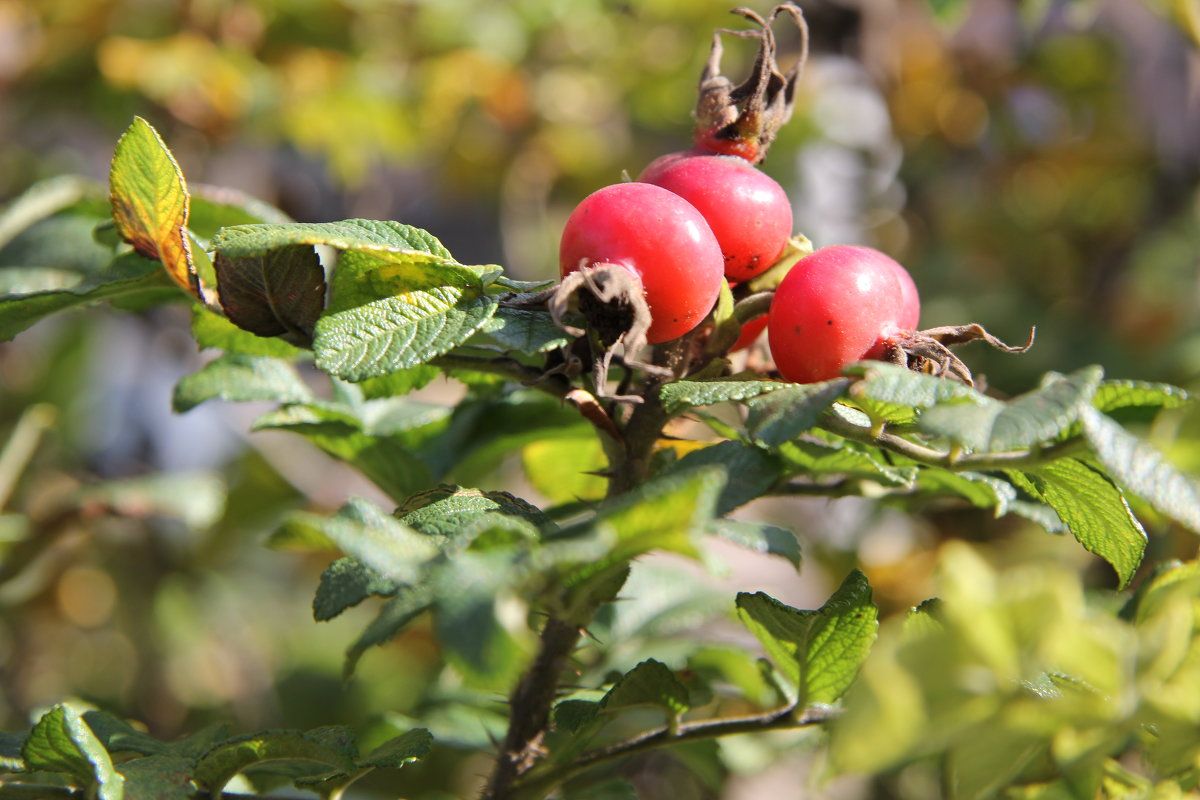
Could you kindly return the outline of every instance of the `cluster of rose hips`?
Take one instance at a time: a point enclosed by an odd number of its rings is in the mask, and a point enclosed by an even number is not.
[[[793,217],[787,194],[775,180],[741,157],[695,150],[660,156],[634,181],[604,187],[583,200],[568,219],[560,243],[560,270],[564,277],[582,268],[617,264],[639,280],[652,317],[646,339],[651,344],[669,341],[692,331],[710,314],[725,280],[735,287],[765,272],[780,259],[792,234]],[[767,315],[748,322],[733,350],[748,345],[766,325],[772,356],[783,378],[808,383],[838,376],[847,364],[863,358],[883,358],[888,345],[916,329],[920,309],[916,287],[905,269],[884,254],[866,247],[836,246],[820,249],[796,263],[778,285]]]
[[[779,184],[757,168],[777,132],[791,115],[797,79],[807,54],[807,28],[799,8],[789,1],[778,6],[765,18],[743,7],[734,11],[758,27],[749,31],[717,30],[699,86],[693,150],[661,156],[644,169],[636,181],[607,186],[586,197],[568,218],[559,247],[562,281],[550,308],[561,325],[566,299],[585,286],[580,303],[606,349],[598,375],[605,375],[614,343],[623,340],[627,364],[634,365],[640,345],[669,342],[693,331],[709,317],[727,281],[733,297],[750,303],[749,283],[781,261],[792,235],[793,217],[788,197]],[[969,370],[947,347],[979,338],[1009,352],[1021,352],[1033,343],[1011,348],[975,324],[918,331],[919,297],[909,272],[889,257],[867,247],[841,245],[822,248],[797,261],[776,284],[765,315],[739,314],[741,332],[729,351],[749,346],[766,327],[771,355],[782,378],[803,384],[838,377],[848,364],[864,359],[880,359],[972,383]],[[759,40],[759,52],[750,76],[737,86],[720,74],[721,33]],[[801,54],[796,64],[785,73],[778,68],[773,23],[781,17],[791,18],[801,33]]]

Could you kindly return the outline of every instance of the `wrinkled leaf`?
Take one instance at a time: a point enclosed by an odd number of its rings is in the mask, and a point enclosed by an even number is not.
[[[780,458],[759,448],[734,441],[725,441],[689,453],[666,470],[665,474],[705,467],[716,467],[726,473],[726,482],[717,502],[717,515],[724,515],[766,493],[778,482],[782,471]]]
[[[87,786],[94,786],[98,800],[121,800],[123,793],[123,779],[116,769],[110,756],[77,709],[68,703],[55,706],[37,721],[23,745],[21,755],[28,771],[65,773],[81,781]]]
[[[845,394],[851,383],[850,379],[840,378],[829,381],[811,384],[793,384],[753,400],[748,404],[747,431],[751,436],[769,446],[776,446],[789,441],[817,425],[822,414],[841,397]]]
[[[313,603],[314,620],[326,621],[334,618],[347,609],[356,605],[372,595],[389,596],[394,594],[398,587],[396,581],[381,575],[355,558],[346,557],[334,561],[322,574]]]
[[[611,712],[630,707],[647,706],[662,708],[672,717],[676,717],[689,709],[688,690],[668,667],[655,659],[646,659],[622,676],[599,702],[599,710]]]
[[[669,413],[676,414],[692,407],[712,405],[724,402],[741,402],[780,389],[787,388],[789,384],[775,381],[759,380],[722,380],[707,381],[677,381],[665,384],[659,390],[660,402]]]
[[[300,245],[269,251],[260,255],[232,258],[218,252],[214,263],[218,284],[220,304],[230,321],[241,328],[261,337],[289,336],[301,342],[311,341],[315,324],[324,307],[326,290],[325,273],[313,247]]]
[[[402,255],[415,262],[453,262],[451,255],[439,241],[426,231],[396,222],[360,219],[350,219],[336,222],[245,225],[222,228],[211,240],[211,247],[228,258],[238,258],[258,256],[273,250],[300,245],[325,245],[340,250],[382,251]]]
[[[1009,470],[1008,475],[1018,487],[1053,509],[1073,536],[1088,550],[1110,563],[1116,571],[1122,587],[1128,585],[1141,561],[1146,544],[1146,535],[1121,492],[1106,476],[1087,464],[1076,459],[1060,459],[1035,468],[1023,471]]]
[[[286,731],[267,731],[236,737],[221,744],[208,753],[195,765],[195,778],[213,793],[219,793],[232,778],[248,768],[266,761],[281,759],[296,759],[318,762],[340,772],[349,773],[354,771],[355,765],[352,754],[344,744],[331,740],[318,730],[308,732]]]

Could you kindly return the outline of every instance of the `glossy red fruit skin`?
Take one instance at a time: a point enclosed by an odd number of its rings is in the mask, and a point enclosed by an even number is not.
[[[642,173],[638,180],[666,188],[682,197],[698,209],[705,218],[721,246],[725,264],[725,277],[734,282],[749,280],[772,266],[782,253],[792,232],[793,214],[787,194],[774,179],[757,169],[744,159],[733,156],[703,154],[696,151],[684,151],[663,156],[650,163]]]
[[[565,276],[581,267],[605,263],[622,265],[640,278],[653,321],[646,337],[651,345],[677,338],[694,329],[710,312],[721,289],[723,260],[717,240],[698,210],[674,193],[648,183],[630,182],[607,186],[586,197],[571,214],[563,230],[560,246],[560,275]]]
[[[837,378],[846,366],[858,360],[882,357],[889,342],[916,328],[919,316],[919,298],[907,270],[878,250],[856,246],[825,247],[800,260],[778,285],[768,316],[768,339],[772,357],[783,378],[792,382],[808,383]]]

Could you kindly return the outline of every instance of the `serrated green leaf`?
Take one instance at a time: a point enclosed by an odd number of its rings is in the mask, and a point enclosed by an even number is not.
[[[21,749],[21,755],[27,770],[34,772],[64,773],[93,788],[99,800],[123,800],[123,780],[104,746],[86,723],[80,711],[70,704],[58,704],[42,716],[31,730]]]
[[[1146,544],[1146,535],[1119,489],[1105,475],[1078,459],[1059,459],[1036,468],[1023,471],[1011,470],[1007,473],[1016,486],[1053,509],[1073,536],[1088,550],[1110,563],[1116,571],[1122,587],[1128,585],[1141,561]]]
[[[360,634],[347,650],[342,674],[348,678],[354,674],[357,663],[365,652],[372,647],[386,643],[404,630],[413,620],[432,606],[434,601],[430,592],[422,587],[402,587],[395,595],[384,602],[377,615]]]
[[[1143,499],[1159,512],[1175,520],[1194,532],[1200,533],[1200,485],[1174,467],[1154,448],[1096,410],[1086,409],[1082,415],[1083,430],[1098,460],[1113,479],[1129,493]]]
[[[311,246],[300,245],[275,249],[256,256],[230,257],[218,252],[214,262],[221,306],[231,322],[243,329],[262,337],[290,336],[300,342],[310,342],[316,322],[324,307],[326,290],[325,274],[315,250]]]
[[[244,225],[223,228],[214,235],[211,242],[212,248],[230,258],[259,256],[269,251],[296,245],[325,245],[340,250],[378,251],[402,254],[413,261],[432,262],[453,262],[452,256],[438,240],[426,231],[396,222],[361,219],[350,219],[336,222]]]
[[[173,395],[173,407],[176,412],[185,412],[208,400],[216,398],[229,402],[242,402],[268,400],[286,404],[307,402],[313,399],[312,393],[292,365],[279,359],[231,353],[222,356],[208,363],[197,372],[184,377],[176,386]]]
[[[416,531],[363,499],[354,498],[333,516],[327,518],[302,512],[294,516],[320,527],[321,531],[343,551],[380,576],[399,583],[414,583],[420,581],[424,565],[439,554],[439,548],[433,539]]]
[[[319,367],[342,379],[356,381],[419,365],[463,343],[492,317],[498,304],[495,298],[482,292],[478,275],[464,267],[449,263],[395,260],[399,256],[393,253],[350,251],[342,255],[334,276],[331,303],[317,323],[312,345]]]
[[[193,306],[192,333],[200,349],[217,348],[227,352],[292,360],[308,352],[280,338],[259,336],[239,328],[226,318],[201,306]]]
[[[852,381],[846,378],[840,378],[829,381],[811,384],[792,384],[751,401],[748,405],[747,432],[757,440],[769,446],[776,446],[789,441],[817,425],[822,414],[841,397],[845,394]]]
[[[761,592],[753,594],[739,593],[736,603],[740,619],[760,641],[775,664],[797,689],[799,706],[834,703],[852,682],[867,655],[876,636],[878,611],[871,601],[871,589],[864,575],[855,569],[823,606],[816,610],[799,610],[786,605]]]
[[[724,402],[741,402],[780,389],[787,388],[789,384],[776,381],[760,380],[729,380],[723,379],[708,381],[677,381],[665,384],[659,390],[659,399],[668,413],[677,414],[691,407],[712,405]]]
[[[726,473],[726,482],[717,502],[717,515],[724,515],[766,493],[778,482],[783,471],[781,461],[778,457],[759,448],[736,441],[725,441],[689,453],[669,467],[664,474],[706,467],[716,467]]]
[[[81,275],[68,287],[25,294],[17,294],[0,297],[0,341],[8,341],[40,320],[54,313],[103,301],[137,298],[159,298],[165,289],[173,296],[170,281],[156,265],[130,253],[114,260],[109,268],[85,276]]]
[[[141,117],[136,118],[118,141],[109,173],[110,194],[113,216],[120,234],[140,255],[160,262],[167,273],[177,285],[196,299],[203,299],[196,269],[192,261],[191,246],[187,231],[189,208],[189,196],[184,176],[173,156],[155,129]]]
[[[760,553],[784,557],[799,570],[801,563],[801,550],[795,535],[789,530],[763,523],[724,519],[717,519],[711,527],[712,533],[721,538]]]
[[[399,768],[419,760],[428,754],[432,746],[433,736],[427,729],[417,728],[395,737],[380,745],[358,761],[359,767],[384,768]]]
[[[1021,449],[1051,441],[1070,428],[1085,408],[1089,408],[1102,376],[1101,368],[1093,365],[1070,375],[1053,379],[1040,388],[1003,403],[993,400],[983,403],[938,405],[928,409],[919,417],[918,426],[924,433],[945,437],[976,452],[1001,452]]]
[[[687,688],[666,665],[654,659],[648,659],[641,662],[618,680],[599,702],[599,711],[612,712],[631,707],[650,706],[663,709],[673,718],[682,714],[690,708]]]
[[[282,759],[295,759],[318,762],[340,772],[351,773],[356,769],[353,758],[343,746],[329,740],[319,732],[277,731],[265,731],[232,738],[219,745],[203,757],[196,765],[194,773],[196,780],[216,796],[232,778],[252,766],[267,761]]]
[[[532,309],[512,308],[505,305],[500,305],[493,316],[479,330],[505,348],[534,356],[566,345],[572,340],[555,324],[549,312]]]
[[[117,765],[124,779],[124,800],[189,800],[195,797],[195,788],[190,777],[195,761],[179,756],[158,755],[128,760]]]
[[[346,557],[336,560],[322,573],[313,603],[314,620],[326,621],[334,618],[347,609],[360,603],[371,595],[392,596],[398,589],[396,581],[381,575],[355,558]]]

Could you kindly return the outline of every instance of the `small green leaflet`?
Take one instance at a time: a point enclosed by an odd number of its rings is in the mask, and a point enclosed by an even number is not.
[[[823,413],[840,398],[845,395],[851,383],[850,379],[840,378],[820,383],[787,385],[779,390],[753,400],[748,405],[747,432],[758,441],[770,446],[777,446],[791,440],[817,425]]]
[[[736,602],[739,618],[763,645],[769,657],[798,691],[798,707],[832,703],[838,700],[853,680],[876,638],[878,610],[871,601],[871,589],[864,575],[855,569],[823,606],[816,610],[797,610],[761,593],[739,593]]]
[[[296,759],[318,762],[347,775],[356,771],[353,746],[331,739],[318,729],[304,733],[293,731],[265,731],[229,739],[206,754],[195,766],[195,778],[216,797],[232,778],[247,768],[264,761],[279,759]]]
[[[654,659],[646,659],[622,676],[599,702],[598,710],[611,712],[626,708],[641,706],[650,706],[663,708],[673,720],[690,708],[687,688],[665,664]]]

